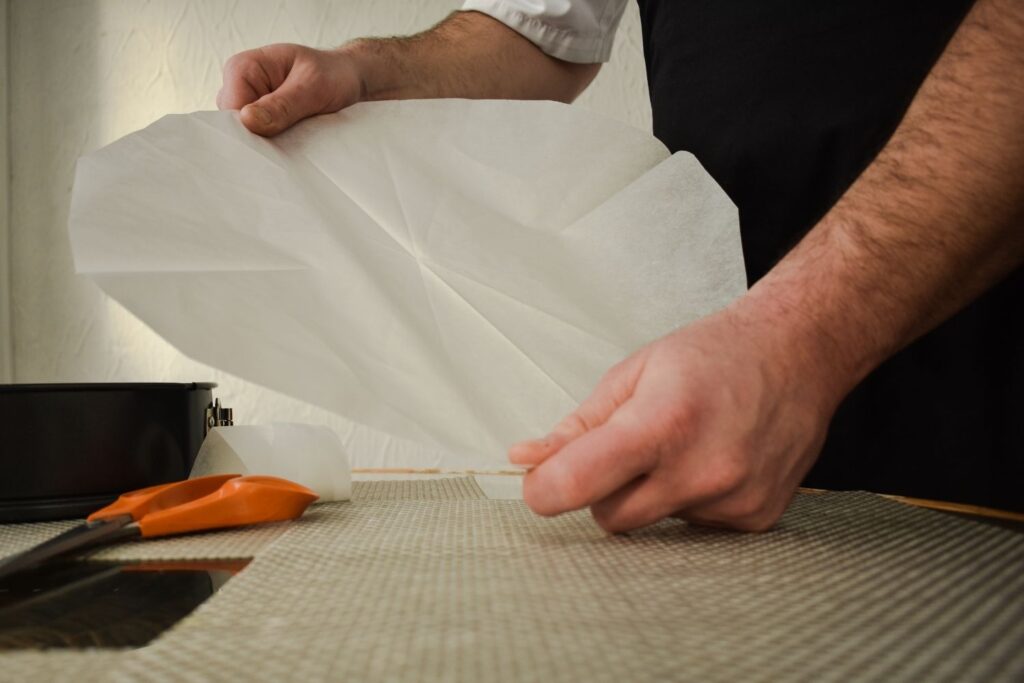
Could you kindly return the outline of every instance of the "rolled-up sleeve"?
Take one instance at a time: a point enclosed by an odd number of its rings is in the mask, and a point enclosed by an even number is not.
[[[579,63],[595,63],[608,61],[616,32],[628,0],[465,0],[461,11],[476,11],[489,15],[525,37],[550,56],[567,61]]]

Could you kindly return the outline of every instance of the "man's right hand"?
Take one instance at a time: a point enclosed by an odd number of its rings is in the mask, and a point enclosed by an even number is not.
[[[224,65],[222,87],[217,98],[218,108],[240,110],[242,123],[253,133],[271,137],[310,116],[336,112],[359,101],[437,98],[534,99],[572,102],[596,76],[601,64],[569,63],[549,56],[524,37],[492,17],[475,11],[457,11],[435,26],[409,38],[362,38],[333,50],[318,50],[292,44],[277,44],[235,54]]]
[[[217,104],[220,109],[240,110],[241,122],[252,132],[265,136],[274,136],[301,120],[315,115],[335,112],[359,101],[363,90],[363,83],[353,58],[344,50],[318,50],[292,44],[275,44],[236,54],[226,62],[223,71],[223,85],[217,96]]]

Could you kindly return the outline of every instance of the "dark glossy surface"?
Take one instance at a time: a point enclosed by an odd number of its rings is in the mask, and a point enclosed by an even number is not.
[[[212,383],[114,383],[92,384],[0,385],[0,523],[81,517],[112,501],[119,493],[186,478],[203,439],[205,410],[212,400]]]
[[[48,566],[38,571],[12,576],[0,583],[0,651],[26,649],[69,648],[137,648],[145,645],[190,613],[247,564],[248,560],[210,562],[137,563],[126,564],[85,561]]]

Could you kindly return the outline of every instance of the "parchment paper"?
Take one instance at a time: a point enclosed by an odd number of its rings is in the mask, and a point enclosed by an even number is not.
[[[341,414],[398,438],[499,462],[509,443],[542,433],[586,396],[603,372],[638,346],[725,305],[745,289],[736,207],[690,154],[668,152],[649,134],[572,106],[541,102],[438,100],[360,104],[337,114],[314,118],[269,141],[247,132],[231,111],[169,116],[78,161],[69,225],[76,267],[189,357]]]

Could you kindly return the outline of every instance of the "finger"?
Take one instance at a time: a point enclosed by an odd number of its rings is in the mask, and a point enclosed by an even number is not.
[[[689,510],[682,510],[669,515],[672,518],[687,522],[692,525],[720,529],[730,529],[732,528],[723,523],[692,514]]]
[[[606,497],[652,469],[657,463],[656,445],[651,441],[640,416],[634,414],[630,403],[627,403],[604,424],[577,437],[526,475],[524,479],[523,492],[525,502],[536,513],[549,516],[585,507]]]
[[[666,489],[662,481],[649,475],[633,482],[591,505],[591,512],[595,520],[602,528],[611,533],[621,533],[653,524],[673,513],[672,492]]]
[[[677,512],[676,516],[692,523],[707,526],[713,526],[753,532],[766,531],[773,527],[787,507],[792,498],[792,494],[788,496],[773,495],[758,487],[751,486],[722,497],[691,506]]]
[[[284,131],[303,119],[323,112],[322,98],[308,78],[299,71],[292,71],[279,88],[263,96],[257,101],[242,108],[241,119],[244,125],[253,132],[265,136],[272,136]]]
[[[703,524],[713,521],[718,526],[728,525],[707,512],[735,494],[737,477],[731,470],[719,464],[695,468],[698,458],[684,450],[670,455],[658,463],[659,467],[643,480],[642,485],[624,488],[593,504],[590,508],[595,519],[602,528],[613,533],[623,532],[649,525],[667,516],[671,516]]]
[[[574,439],[591,430],[604,424],[613,413],[630,398],[643,365],[641,357],[634,355],[615,366],[604,375],[590,396],[565,418],[546,437],[521,442],[512,446],[507,454],[511,463],[521,465],[538,465]]]
[[[258,50],[250,50],[233,56],[225,64],[223,71],[223,84],[217,96],[217,107],[222,110],[239,110],[273,90],[275,85],[263,63],[268,58]]]
[[[216,103],[219,110],[238,110],[248,104],[257,100],[263,93],[258,91],[257,89],[247,82],[241,81],[234,81],[230,83],[225,82],[216,97]]]
[[[612,533],[627,531],[648,525],[669,516],[698,525],[747,531],[762,531],[771,528],[786,506],[771,506],[755,494],[739,493],[707,488],[701,494],[693,495],[670,486],[656,474],[646,477],[643,490],[623,489],[591,506],[593,516],[601,527]],[[680,496],[687,499],[683,507],[679,507]]]
[[[708,481],[697,471],[682,484],[673,483],[678,477],[671,479],[658,470],[644,479],[643,487],[624,488],[591,505],[593,517],[603,529],[613,533],[623,532],[649,525],[665,517],[670,516],[703,525],[745,529],[756,524],[756,519],[724,507],[734,494],[730,489]]]
[[[534,466],[542,462],[554,452],[553,445],[550,439],[546,438],[524,441],[513,445],[508,452],[508,458],[511,464],[525,466]]]
[[[671,515],[676,518],[687,522],[692,525],[713,528],[737,531],[756,532],[769,531],[774,525],[774,521],[763,521],[759,518],[738,518],[720,519],[713,514],[709,515],[689,509]]]

